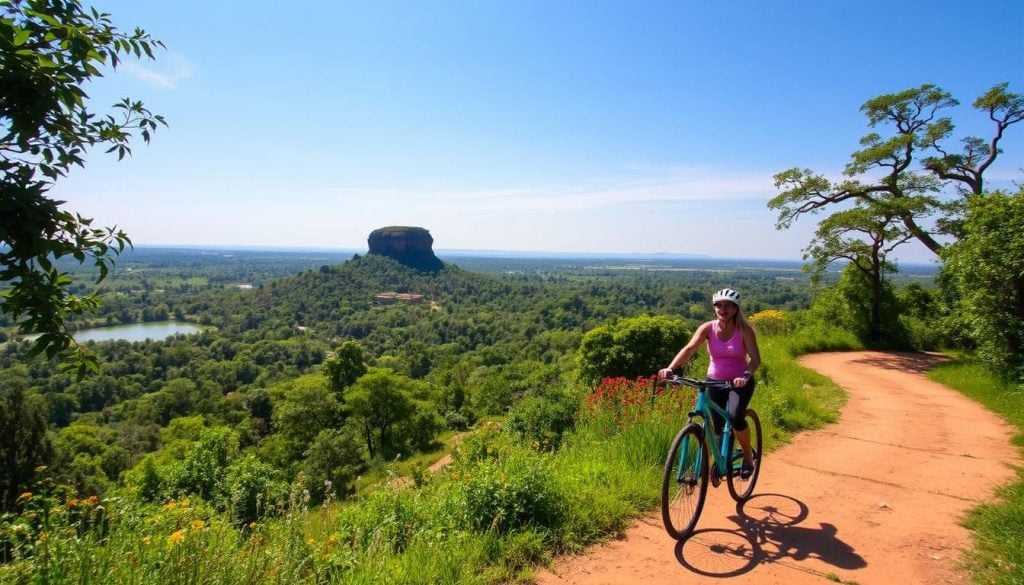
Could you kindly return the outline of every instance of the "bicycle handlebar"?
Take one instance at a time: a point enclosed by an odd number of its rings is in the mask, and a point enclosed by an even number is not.
[[[709,389],[730,389],[734,388],[733,382],[725,381],[703,380],[682,376],[674,376],[661,381],[669,384],[689,386],[701,391]]]

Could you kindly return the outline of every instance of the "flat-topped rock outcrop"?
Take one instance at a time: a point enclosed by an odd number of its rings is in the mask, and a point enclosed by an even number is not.
[[[368,238],[369,253],[391,257],[405,265],[423,271],[436,271],[443,268],[443,263],[437,258],[432,249],[433,239],[428,230],[420,227],[402,226],[390,226],[377,229],[371,232]]]

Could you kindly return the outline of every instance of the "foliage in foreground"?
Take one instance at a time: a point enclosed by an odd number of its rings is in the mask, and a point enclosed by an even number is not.
[[[0,518],[0,583],[104,583],[488,583],[524,581],[554,553],[577,550],[621,531],[630,520],[657,505],[662,459],[670,439],[681,423],[693,394],[660,391],[646,379],[605,381],[580,408],[575,429],[564,434],[560,450],[550,442],[512,432],[492,423],[470,433],[456,451],[453,463],[438,473],[420,476],[417,487],[400,487],[401,482],[350,502],[330,503],[310,512],[306,495],[294,493],[278,517],[238,527],[230,513],[220,513],[202,502],[169,501],[159,506],[116,497],[83,501],[52,488],[20,497],[18,511]],[[769,450],[797,429],[824,424],[833,414],[839,391],[824,379],[797,366],[784,342],[768,337],[761,344],[772,370],[766,371],[753,405],[761,411]]]
[[[137,27],[132,33],[121,33],[111,22],[109,15],[83,7],[79,0],[36,0],[0,3],[0,129],[0,271],[0,283],[11,286],[0,298],[0,314],[9,314],[23,333],[40,333],[30,354],[71,353],[71,366],[77,366],[79,378],[97,366],[96,358],[75,343],[65,321],[69,316],[97,311],[100,299],[94,295],[80,296],[73,292],[72,278],[53,261],[67,256],[81,263],[91,259],[102,281],[113,265],[113,257],[131,243],[127,235],[116,228],[96,228],[90,219],[67,210],[64,203],[46,196],[56,181],[84,163],[89,149],[100,146],[122,158],[131,153],[132,139],[148,141],[165,119],[147,110],[142,103],[126,98],[113,106],[112,113],[98,117],[83,87],[103,75],[102,68],[116,68],[123,57],[154,57],[153,50],[164,45]]]

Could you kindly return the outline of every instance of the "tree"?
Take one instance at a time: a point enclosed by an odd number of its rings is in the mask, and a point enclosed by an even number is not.
[[[115,436],[112,429],[98,426],[90,422],[78,421],[58,431],[53,442],[54,454],[54,477],[61,482],[75,486],[79,493],[91,495],[102,495],[110,484],[117,480],[120,473],[127,467],[126,456],[124,449],[114,444]]]
[[[324,361],[324,372],[328,379],[331,390],[341,396],[345,388],[352,384],[367,371],[365,360],[365,353],[361,344],[353,340],[345,340],[335,350],[334,355]]]
[[[22,333],[40,333],[30,354],[65,355],[81,376],[96,366],[96,358],[75,343],[65,324],[66,317],[96,310],[100,300],[94,295],[79,296],[71,292],[71,278],[54,264],[54,260],[70,256],[82,264],[90,258],[98,270],[98,282],[104,279],[118,254],[132,244],[126,233],[115,228],[93,228],[93,220],[64,209],[64,203],[46,196],[56,181],[76,166],[83,167],[87,152],[93,147],[104,147],[121,158],[131,153],[131,142],[138,137],[147,142],[164,119],[146,109],[142,103],[126,98],[113,106],[113,113],[99,117],[91,111],[84,84],[103,75],[101,67],[117,68],[122,55],[153,58],[153,48],[164,46],[140,28],[125,34],[113,26],[108,14],[84,8],[79,0],[18,0],[0,3],[0,220],[0,282],[11,286],[0,298],[0,311],[16,320]]]
[[[823,289],[815,296],[811,308],[811,321],[829,328],[836,328],[849,331],[858,339],[876,346],[903,346],[905,337],[902,324],[899,318],[899,306],[889,280],[883,280],[879,289],[881,313],[881,331],[873,330],[869,317],[874,290],[867,271],[850,262],[841,272],[835,285]]]
[[[625,318],[596,327],[584,334],[580,344],[577,360],[581,378],[592,382],[604,377],[623,377],[649,376],[669,363],[674,355],[689,339],[693,332],[682,321],[664,316],[643,315],[631,318]]]
[[[959,318],[968,325],[971,336],[978,345],[980,357],[996,371],[1011,380],[1024,381],[1024,240],[1018,235],[1024,232],[1024,186],[1012,195],[999,192],[980,197],[970,197],[963,227],[964,237],[944,252],[943,280],[951,285],[959,298]]]
[[[878,205],[859,202],[853,209],[837,212],[821,221],[810,246],[805,250],[804,259],[808,260],[813,280],[818,281],[835,261],[849,261],[849,267],[861,273],[866,287],[866,312],[859,314],[859,318],[867,323],[867,342],[882,342],[884,329],[882,315],[885,274],[895,270],[894,265],[887,261],[887,255],[895,248],[912,238],[898,226],[899,212]]]
[[[40,397],[27,391],[27,386],[16,379],[0,388],[0,459],[3,463],[0,468],[0,510],[10,509],[21,492],[29,490],[36,476],[38,467],[48,464],[52,457],[52,447],[46,432],[47,428],[46,405]]]
[[[225,479],[228,467],[237,452],[237,438],[228,427],[217,427],[203,430],[197,442],[193,444],[182,460],[171,465],[167,472],[166,477],[170,493],[176,496],[180,494],[196,494],[210,502],[223,503],[228,489]]]
[[[371,459],[378,455],[389,457],[397,454],[401,442],[399,437],[391,436],[392,429],[413,417],[417,409],[417,404],[408,389],[410,380],[386,370],[375,369],[364,375],[345,391],[345,405],[350,415],[360,427]]]
[[[303,482],[315,502],[321,502],[335,496],[346,496],[352,491],[351,484],[366,467],[367,459],[367,451],[359,436],[358,430],[353,427],[347,426],[340,429],[325,429],[318,434],[305,454]]]
[[[1024,120],[1024,96],[1007,91],[1008,83],[1000,83],[973,102],[974,108],[987,114],[996,127],[990,140],[973,137],[962,138],[962,150],[955,152],[946,144],[955,130],[951,118],[940,116],[941,111],[959,105],[948,92],[929,84],[869,100],[861,108],[872,128],[882,124],[892,126],[893,132],[888,138],[873,132],[861,138],[861,149],[854,152],[844,171],[847,180],[835,182],[808,169],[793,168],[775,175],[775,186],[783,191],[767,204],[779,211],[777,226],[785,230],[799,217],[850,202],[882,206],[897,218],[905,235],[917,239],[931,251],[939,255],[944,247],[938,238],[943,235],[958,237],[961,212],[967,197],[985,193],[984,175],[1001,153],[999,144],[1009,126]],[[947,186],[953,186],[960,194],[960,199],[944,200],[937,195]],[[935,219],[933,228],[923,224],[922,218]]]
[[[326,429],[340,427],[344,422],[339,400],[329,389],[324,378],[316,374],[308,374],[286,384],[287,390],[284,398],[274,404],[273,415],[273,425],[276,431],[287,439],[291,458],[296,461],[320,432]]]

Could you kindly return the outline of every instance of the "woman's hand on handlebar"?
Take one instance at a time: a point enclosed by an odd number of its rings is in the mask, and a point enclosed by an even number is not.
[[[661,380],[665,380],[673,378],[675,374],[674,373],[673,369],[669,368],[665,368],[658,371],[658,378]]]

